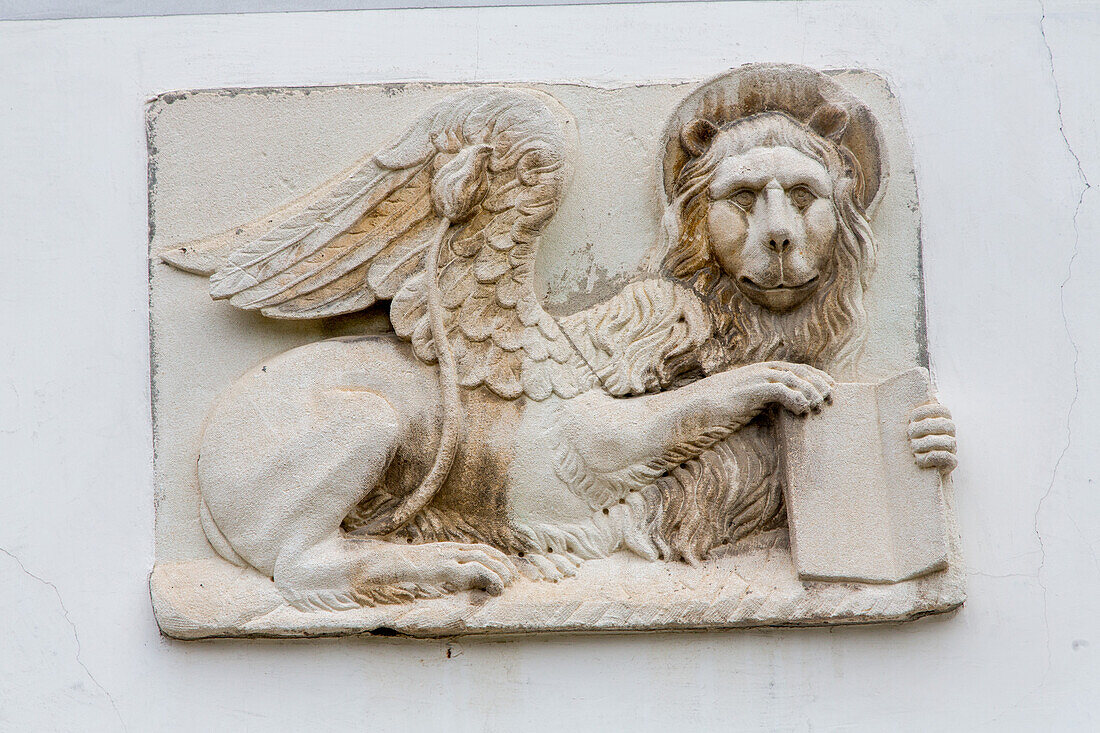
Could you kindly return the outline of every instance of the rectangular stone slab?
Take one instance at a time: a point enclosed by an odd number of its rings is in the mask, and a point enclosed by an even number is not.
[[[223,561],[207,541],[200,519],[196,460],[205,421],[222,393],[242,374],[289,349],[336,336],[387,332],[388,322],[383,308],[324,320],[275,321],[210,299],[208,280],[169,266],[159,255],[286,207],[404,132],[423,111],[446,96],[477,85],[394,84],[315,88],[187,91],[161,95],[147,108],[150,164],[150,292],[156,497],[156,562],[150,579],[154,611],[164,634],[185,639],[225,636],[288,636],[381,633],[431,637],[475,633],[705,629],[898,621],[957,609],[965,598],[950,479],[942,487],[947,537],[947,568],[894,584],[806,581],[795,571],[785,526],[717,550],[701,564],[644,560],[625,551],[581,564],[575,576],[552,582],[520,578],[497,597],[469,590],[412,602],[329,612],[299,610],[288,604],[267,575]],[[540,240],[535,278],[541,303],[553,315],[566,315],[606,300],[639,275],[661,231],[660,172],[664,128],[673,110],[700,82],[603,88],[574,83],[513,85],[551,95],[576,117],[576,170],[560,208]],[[869,333],[857,371],[838,378],[872,384],[908,369],[927,366],[916,179],[898,102],[882,78],[864,71],[839,71],[827,75],[873,110],[882,127],[889,178],[869,222],[880,244],[877,266],[863,296]]]

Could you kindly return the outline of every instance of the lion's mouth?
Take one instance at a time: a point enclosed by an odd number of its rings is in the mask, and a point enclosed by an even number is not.
[[[807,280],[797,285],[784,284],[781,278],[779,286],[765,287],[752,280],[749,276],[743,275],[737,278],[737,283],[740,289],[748,299],[772,312],[783,314],[792,311],[808,299],[817,288],[819,284],[819,276],[816,274]]]
[[[790,285],[782,283],[776,286],[766,287],[759,284],[754,281],[748,276],[742,275],[739,279],[740,284],[752,290],[762,293],[790,293],[792,294],[811,289],[814,287],[819,279],[819,275],[815,275],[799,285]]]

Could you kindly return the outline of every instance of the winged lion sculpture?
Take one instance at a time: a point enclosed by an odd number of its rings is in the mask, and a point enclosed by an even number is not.
[[[297,206],[226,235],[166,252],[163,259],[179,268],[210,276],[211,296],[276,319],[317,319],[351,313],[388,300],[392,334],[332,339],[302,346],[257,365],[222,394],[206,422],[198,459],[201,522],[219,555],[271,577],[283,596],[297,608],[336,610],[476,589],[499,595],[519,574],[556,580],[583,563],[626,549],[650,560],[701,562],[717,548],[784,525],[783,503],[770,415],[776,408],[799,414],[826,408],[833,385],[830,368],[855,352],[865,327],[861,296],[875,257],[866,211],[882,181],[871,114],[818,72],[763,66],[740,70],[679,112],[663,163],[667,242],[649,273],[604,303],[559,319],[540,305],[532,279],[539,237],[562,201],[571,166],[564,111],[550,96],[529,89],[489,87],[459,92],[426,112],[402,137]],[[920,465],[948,471],[954,464],[953,427],[946,412],[935,406],[914,417],[913,450]],[[774,84],[784,73],[798,84]]]

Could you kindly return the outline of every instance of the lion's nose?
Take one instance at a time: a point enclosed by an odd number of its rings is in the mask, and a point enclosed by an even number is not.
[[[769,239],[768,244],[769,248],[773,251],[780,254],[784,253],[791,246],[791,242],[789,234],[785,232],[781,233],[773,233]]]
[[[764,188],[763,227],[764,240],[771,251],[781,254],[791,248],[793,210],[783,188],[776,181],[772,181]]]

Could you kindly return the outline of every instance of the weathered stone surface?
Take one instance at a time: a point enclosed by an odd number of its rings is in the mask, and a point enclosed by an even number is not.
[[[956,608],[963,598],[953,530],[936,562],[905,554],[902,531],[863,546],[893,558],[892,572],[851,573],[848,557],[814,551],[811,577],[905,582],[882,584],[800,581],[788,549],[787,518],[825,538],[845,525],[797,502],[816,466],[787,463],[776,423],[820,411],[825,421],[851,382],[876,382],[924,362],[915,184],[897,106],[881,79],[865,73],[821,74],[799,66],[745,66],[702,85],[662,85],[610,91],[576,87],[363,88],[165,96],[150,108],[154,397],[158,484],[157,559],[151,587],[161,629],[174,637],[355,633],[384,628],[415,635],[551,630],[688,628],[897,620]],[[897,465],[899,447],[928,488],[954,466],[954,425],[935,402],[910,412],[901,438],[881,441],[884,465]],[[891,522],[950,529],[951,484],[945,480],[943,501],[878,503]],[[269,154],[279,157],[289,196],[249,171]],[[236,206],[208,195],[235,186]]]

